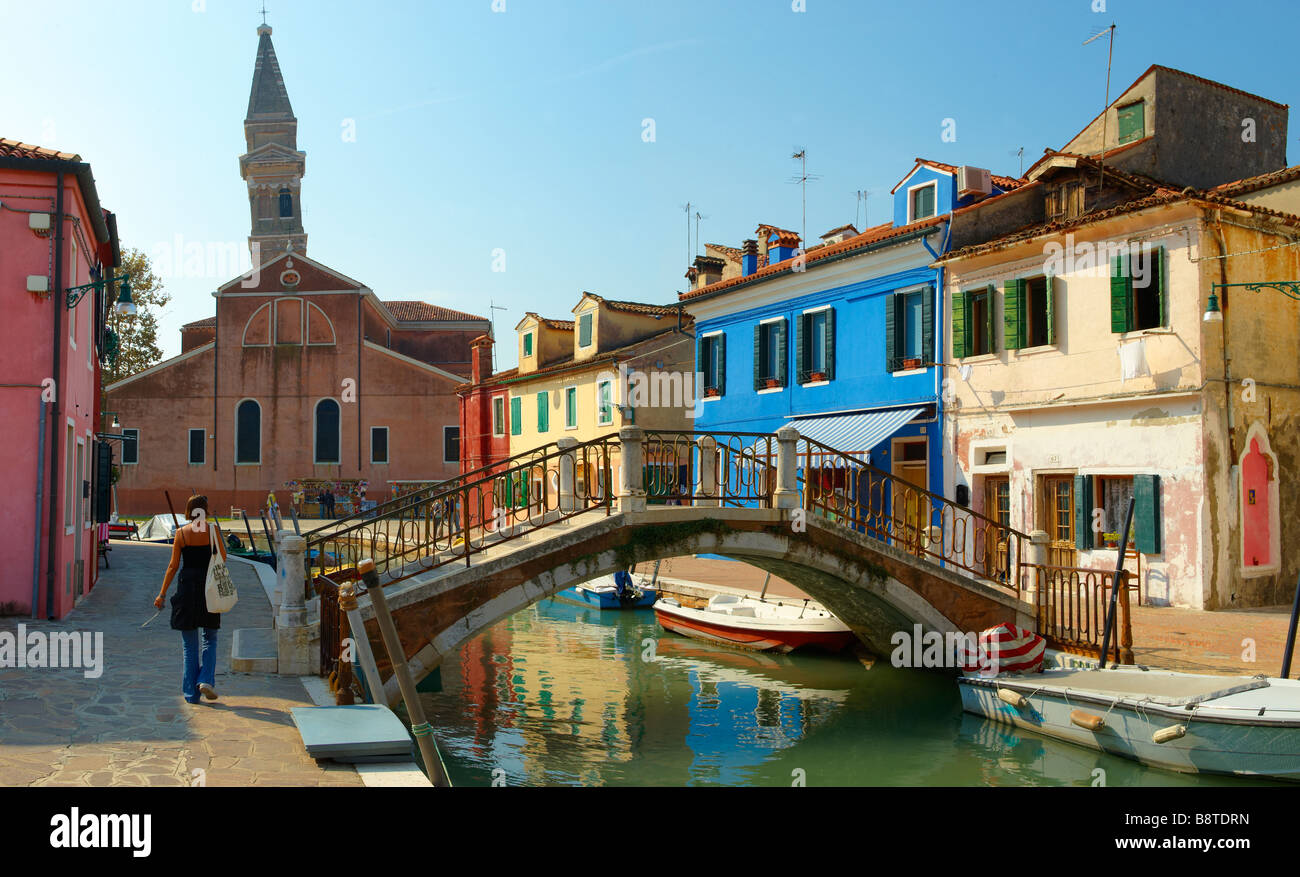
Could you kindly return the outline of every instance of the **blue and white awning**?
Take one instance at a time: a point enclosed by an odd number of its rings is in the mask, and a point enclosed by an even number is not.
[[[922,412],[923,408],[918,407],[822,417],[813,417],[788,420],[787,424],[797,430],[803,436],[846,454],[868,454],[871,448],[887,438]]]

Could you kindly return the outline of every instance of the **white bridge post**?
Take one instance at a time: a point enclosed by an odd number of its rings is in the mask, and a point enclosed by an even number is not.
[[[777,432],[778,450],[776,471],[777,483],[773,498],[773,507],[781,509],[795,509],[801,506],[797,481],[797,450],[796,446],[800,433],[792,426],[783,426]]]
[[[619,512],[623,513],[644,511],[646,507],[646,499],[643,481],[645,431],[636,426],[622,427],[619,432],[620,448],[620,459]]]
[[[575,470],[576,466],[575,456],[571,451],[580,443],[569,435],[556,440],[557,447],[562,452],[559,461],[559,489],[558,506],[562,514],[572,513],[577,507]]]
[[[696,440],[699,457],[699,481],[695,488],[695,505],[703,507],[720,507],[717,441],[712,435],[703,435]]]

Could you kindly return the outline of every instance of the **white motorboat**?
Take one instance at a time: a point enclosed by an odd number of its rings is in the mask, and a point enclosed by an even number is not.
[[[958,680],[963,706],[967,713],[1173,771],[1300,779],[1300,681],[1280,678],[1215,676],[1125,667],[1105,670],[1059,669],[1021,675],[991,676],[966,675]]]
[[[802,648],[816,648],[832,652],[839,652],[856,640],[852,630],[821,606],[759,599],[731,594],[720,594],[712,597],[705,608],[689,608],[670,598],[659,599],[654,605],[657,620],[664,629],[687,636],[762,651],[788,652]]]

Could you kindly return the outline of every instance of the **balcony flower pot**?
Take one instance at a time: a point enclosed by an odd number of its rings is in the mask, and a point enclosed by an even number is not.
[[[721,390],[716,387],[706,387],[704,394],[706,398],[721,397]]]
[[[903,370],[909,370],[921,368],[921,358],[910,358],[903,360],[902,365]]]
[[[762,380],[761,384],[763,389],[779,388],[780,384],[779,380],[775,378],[767,378]]]
[[[824,372],[815,371],[810,373],[808,377],[808,382],[813,383],[825,381],[827,378]]]

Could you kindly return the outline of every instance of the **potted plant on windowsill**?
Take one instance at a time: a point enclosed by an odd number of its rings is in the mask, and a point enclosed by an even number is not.
[[[1116,532],[1107,532],[1102,534],[1105,549],[1118,549],[1118,544],[1119,534]]]
[[[777,388],[781,385],[777,378],[772,377],[770,378],[765,378],[761,380],[762,389],[768,389]]]
[[[908,370],[917,369],[921,367],[922,360],[919,358],[905,358],[902,362],[902,370]]]
[[[807,382],[812,383],[826,381],[827,379],[826,373],[821,371],[813,371],[808,375]]]
[[[720,397],[721,395],[721,390],[717,387],[706,387],[704,393],[705,397],[709,398]]]

